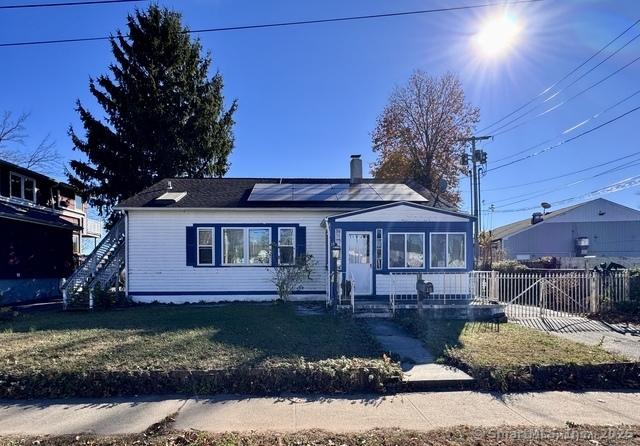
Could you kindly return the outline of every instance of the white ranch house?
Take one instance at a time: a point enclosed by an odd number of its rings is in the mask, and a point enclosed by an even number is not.
[[[291,264],[297,256],[312,254],[315,264],[311,277],[293,296],[291,300],[335,301],[345,288],[337,284],[350,279],[356,299],[388,301],[393,287],[406,287],[414,293],[419,273],[434,284],[434,294],[441,292],[442,277],[459,276],[460,289],[455,292],[464,296],[469,294],[468,274],[473,268],[472,217],[456,210],[422,187],[409,183],[394,183],[362,178],[362,162],[358,156],[352,156],[349,178],[337,179],[238,178],[202,179],[172,178],[163,180],[118,205],[126,216],[104,240],[103,252],[119,253],[107,255],[120,260],[96,261],[84,268],[97,278],[103,265],[122,263],[126,273],[126,292],[134,301],[167,303],[272,300],[278,298],[272,279],[272,266]],[[69,279],[69,287],[88,286],[88,281],[80,271]],[[392,277],[399,277],[403,280],[392,283]]]

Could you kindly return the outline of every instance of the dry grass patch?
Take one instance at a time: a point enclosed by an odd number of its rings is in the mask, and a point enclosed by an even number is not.
[[[285,362],[302,358],[312,361],[345,357],[376,361],[380,356],[380,349],[374,340],[353,319],[326,314],[315,316],[297,316],[292,305],[262,304],[230,304],[205,306],[188,305],[174,306],[149,305],[126,309],[91,313],[50,313],[24,314],[11,321],[0,323],[0,368],[4,371],[20,372],[49,369],[65,371],[93,369],[106,370],[208,370],[261,364],[265,362]]]
[[[627,361],[624,357],[606,351],[600,347],[578,343],[554,336],[550,334],[511,323],[497,325],[493,324],[450,320],[427,320],[411,315],[400,319],[401,324],[419,337],[430,348],[432,352],[442,359],[453,357],[477,366],[496,367],[506,367],[536,365],[593,364]]]
[[[481,387],[505,391],[513,391],[543,389],[571,389],[595,387],[609,388],[614,387],[640,387],[640,365],[632,362],[620,355],[608,352],[599,346],[592,346],[557,337],[550,334],[511,323],[503,324],[468,322],[453,320],[425,320],[414,314],[398,316],[398,322],[424,342],[440,362],[459,367],[472,375]]]
[[[222,305],[148,305],[118,310],[89,313],[56,312],[23,314],[10,321],[0,322],[0,397],[13,398],[126,395],[130,394],[208,392],[348,391],[351,385],[356,390],[379,389],[387,379],[397,380],[400,368],[383,360],[380,346],[359,323],[348,317],[341,317],[326,313],[310,316],[297,315],[292,304],[237,304]]]
[[[51,437],[31,437],[27,438],[13,437],[0,438],[0,444],[8,446],[45,445],[56,446],[186,446],[294,446],[306,445],[313,446],[392,446],[402,445],[415,446],[422,445],[445,446],[472,446],[498,444],[505,446],[598,445],[640,445],[640,428],[636,426],[572,426],[564,428],[539,427],[533,426],[522,427],[474,428],[463,426],[422,432],[393,429],[383,429],[357,433],[336,434],[323,431],[304,431],[289,433],[233,433],[215,434],[200,432],[182,432],[105,437],[86,435]]]

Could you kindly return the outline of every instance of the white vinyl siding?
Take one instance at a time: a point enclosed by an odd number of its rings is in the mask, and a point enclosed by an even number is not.
[[[287,223],[306,227],[306,253],[312,255],[316,264],[313,269],[310,280],[304,283],[304,291],[311,294],[296,294],[291,298],[302,300],[324,300],[326,288],[326,231],[321,225],[323,219],[336,211],[306,210],[229,210],[168,211],[164,210],[154,210],[128,211],[129,226],[127,235],[128,245],[128,287],[136,301],[185,302],[236,300],[273,300],[277,298],[275,287],[271,281],[272,273],[267,265],[248,268],[222,266],[217,264],[213,267],[200,268],[187,265],[186,228],[195,225],[219,224],[224,225],[276,224],[288,227]],[[136,292],[152,293],[160,290],[164,295],[134,296]],[[259,295],[248,294],[247,291],[261,291]]]

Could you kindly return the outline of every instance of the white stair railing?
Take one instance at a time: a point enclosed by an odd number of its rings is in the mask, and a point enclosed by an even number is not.
[[[87,291],[91,292],[95,286],[99,284],[102,286],[112,281],[114,276],[118,275],[124,265],[124,246],[125,232],[124,219],[120,219],[113,227],[93,251],[65,282],[62,284],[61,288],[63,299],[63,307],[67,310],[71,298],[81,292]],[[91,295],[89,297],[89,307],[92,308],[92,302]]]

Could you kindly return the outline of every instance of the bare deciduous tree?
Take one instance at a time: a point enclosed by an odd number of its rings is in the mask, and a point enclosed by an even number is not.
[[[20,114],[17,118],[13,119],[13,114],[9,111],[4,111],[0,123],[0,150],[4,150],[8,144],[17,144],[19,145],[24,144],[24,138],[26,137],[24,125],[29,115],[25,113]]]
[[[55,142],[51,140],[50,135],[45,136],[36,147],[30,150],[25,148],[25,138],[27,138],[26,123],[29,117],[29,113],[22,113],[16,117],[9,111],[5,111],[0,120],[0,158],[29,169],[33,169],[48,173],[56,172],[61,166],[60,156],[55,146]]]
[[[433,77],[420,70],[413,72],[406,85],[396,88],[392,94],[387,105],[378,119],[372,135],[373,150],[377,153],[377,161],[370,167],[375,178],[413,180],[430,190],[437,191],[440,180],[445,180],[449,186],[442,198],[453,204],[457,204],[460,200],[458,189],[458,177],[461,172],[459,164],[462,147],[461,139],[471,136],[474,126],[479,120],[479,109],[466,102],[463,89],[458,77],[449,72],[440,77]]]

